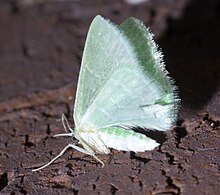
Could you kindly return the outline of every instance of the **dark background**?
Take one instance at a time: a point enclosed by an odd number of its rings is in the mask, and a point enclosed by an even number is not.
[[[148,0],[141,4],[131,5],[125,1],[95,0],[84,1],[76,0],[69,1],[29,0],[1,0],[0,5],[0,168],[0,194],[7,194],[171,194],[218,194],[220,190],[220,132],[220,89],[219,85],[220,59],[220,2],[216,0],[207,1],[203,0]],[[151,151],[137,154],[113,150],[110,155],[98,155],[100,159],[107,163],[104,168],[89,156],[72,150],[67,153],[50,166],[39,172],[32,173],[31,169],[41,166],[59,153],[59,151],[72,140],[63,138],[56,139],[51,137],[55,134],[64,132],[60,119],[62,113],[67,115],[72,124],[72,113],[75,92],[83,48],[88,28],[92,20],[98,13],[118,24],[130,16],[137,17],[150,27],[155,36],[156,41],[162,50],[167,68],[179,88],[179,94],[182,100],[179,119],[176,127],[166,132],[166,141],[159,147]]]

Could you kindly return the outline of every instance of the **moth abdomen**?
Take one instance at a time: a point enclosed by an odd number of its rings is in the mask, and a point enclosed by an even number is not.
[[[132,130],[125,129],[118,127],[111,127],[109,128],[103,128],[98,130],[98,134],[100,139],[105,143],[106,147],[111,148],[118,150],[128,151],[141,152],[148,150],[152,150],[153,149],[159,145],[156,141],[140,133],[135,132]]]

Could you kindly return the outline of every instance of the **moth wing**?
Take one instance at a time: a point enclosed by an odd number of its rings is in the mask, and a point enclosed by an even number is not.
[[[176,122],[179,105],[180,100],[177,94],[177,88],[174,84],[173,80],[168,76],[168,73],[165,68],[165,65],[162,58],[163,57],[160,51],[158,51],[158,47],[154,41],[153,36],[149,30],[143,23],[143,22],[135,18],[131,17],[123,22],[119,27],[124,33],[133,47],[135,48],[136,55],[145,73],[149,78],[151,80],[155,83],[160,90],[160,98],[155,100],[155,107],[159,105],[163,106],[168,108],[164,114],[164,119],[168,118],[167,119],[171,122],[167,122],[166,128],[170,127],[174,122]],[[161,128],[157,130],[162,130]]]
[[[119,31],[110,21],[106,20],[100,16],[96,16],[92,22],[88,33],[83,54],[77,89],[75,102],[74,109],[74,118],[75,124],[77,128],[81,128],[82,124],[85,126],[82,120],[83,117],[92,105],[100,94],[107,82],[116,70],[123,67],[121,65],[127,66],[128,62],[131,64],[137,64],[136,58],[131,47],[125,37]],[[91,117],[89,117],[87,122],[90,123]],[[98,115],[98,113],[95,114]]]
[[[127,25],[127,21],[120,26],[121,30],[106,20],[98,16],[94,20],[90,28],[86,43],[81,70],[75,107],[75,120],[81,128],[88,129],[93,128],[97,129],[112,126],[139,126],[150,129],[165,130],[169,128],[173,122],[175,117],[174,106],[174,95],[172,85],[167,77],[163,80],[163,76],[165,73],[164,67],[160,70],[161,62],[158,57],[159,53],[157,52],[153,41],[151,36],[146,35],[147,31],[137,25],[130,33]],[[151,58],[149,62],[160,64],[154,65],[144,64],[143,61],[145,60],[141,53],[144,48],[145,54]],[[140,33],[139,41],[131,38],[136,33]],[[145,42],[143,48],[136,49],[141,46],[139,42]],[[167,82],[168,87],[164,85],[164,80]],[[151,66],[149,68],[144,67]]]

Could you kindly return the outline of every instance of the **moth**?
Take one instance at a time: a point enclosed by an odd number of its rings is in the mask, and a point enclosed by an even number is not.
[[[125,151],[142,152],[148,150],[152,150],[159,145],[156,141],[142,134],[131,130],[135,127],[146,129],[164,131],[170,129],[177,119],[179,100],[173,80],[169,77],[162,59],[162,55],[154,41],[150,32],[140,20],[130,17],[118,26],[98,15],[93,20],[89,29],[84,49],[76,94],[74,109],[74,116],[75,128],[71,128],[67,120],[63,114],[62,119],[64,128],[69,130],[69,133],[55,135],[55,137],[62,136],[69,136],[78,140],[77,144],[73,143],[68,145],[53,159],[42,167],[32,170],[37,171],[46,167],[52,163],[64,153],[68,148],[72,148],[86,154],[90,155],[103,165],[105,165],[95,154],[110,154],[110,148]]]

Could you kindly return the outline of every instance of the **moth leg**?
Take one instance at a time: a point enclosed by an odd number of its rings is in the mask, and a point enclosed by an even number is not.
[[[85,153],[89,155],[90,155],[92,154],[88,152],[82,148],[79,147],[73,144],[68,144],[58,155],[46,164],[36,169],[31,170],[34,172],[34,171],[38,171],[50,165],[51,164],[65,153],[66,150],[70,148],[73,148],[83,153]]]
[[[65,153],[66,150],[72,147],[71,145],[73,144],[68,144],[58,155],[46,164],[38,168],[32,170],[34,173],[34,171],[38,171],[50,165],[51,164]]]
[[[102,164],[102,168],[103,168],[105,164],[103,164],[105,163],[98,158],[98,157],[93,154],[94,155],[90,155],[93,157],[100,163]]]
[[[92,149],[84,142],[80,139],[80,143],[82,144],[85,149],[82,150],[84,150],[91,156],[95,158],[98,162],[102,164],[102,167],[104,167],[104,165],[105,165],[103,161],[102,161],[97,157]]]
[[[66,133],[53,135],[53,137],[57,137],[66,136],[70,137],[74,135],[73,134],[72,132],[70,133]]]
[[[73,144],[69,144],[70,148],[71,146],[72,148],[77,150],[78,151],[91,156],[95,158],[96,160],[102,164],[102,167],[104,167],[104,163],[97,157],[95,155],[92,149],[90,147],[88,151],[87,148],[83,149],[85,148],[81,148]]]
[[[58,155],[46,164],[38,168],[32,170],[33,172],[38,171],[50,165],[51,164],[65,153],[66,150],[70,148],[76,149],[78,151],[88,155],[93,156],[96,160],[102,164],[103,167],[104,165],[104,163],[94,155],[94,152],[88,151],[73,144],[68,144]]]

